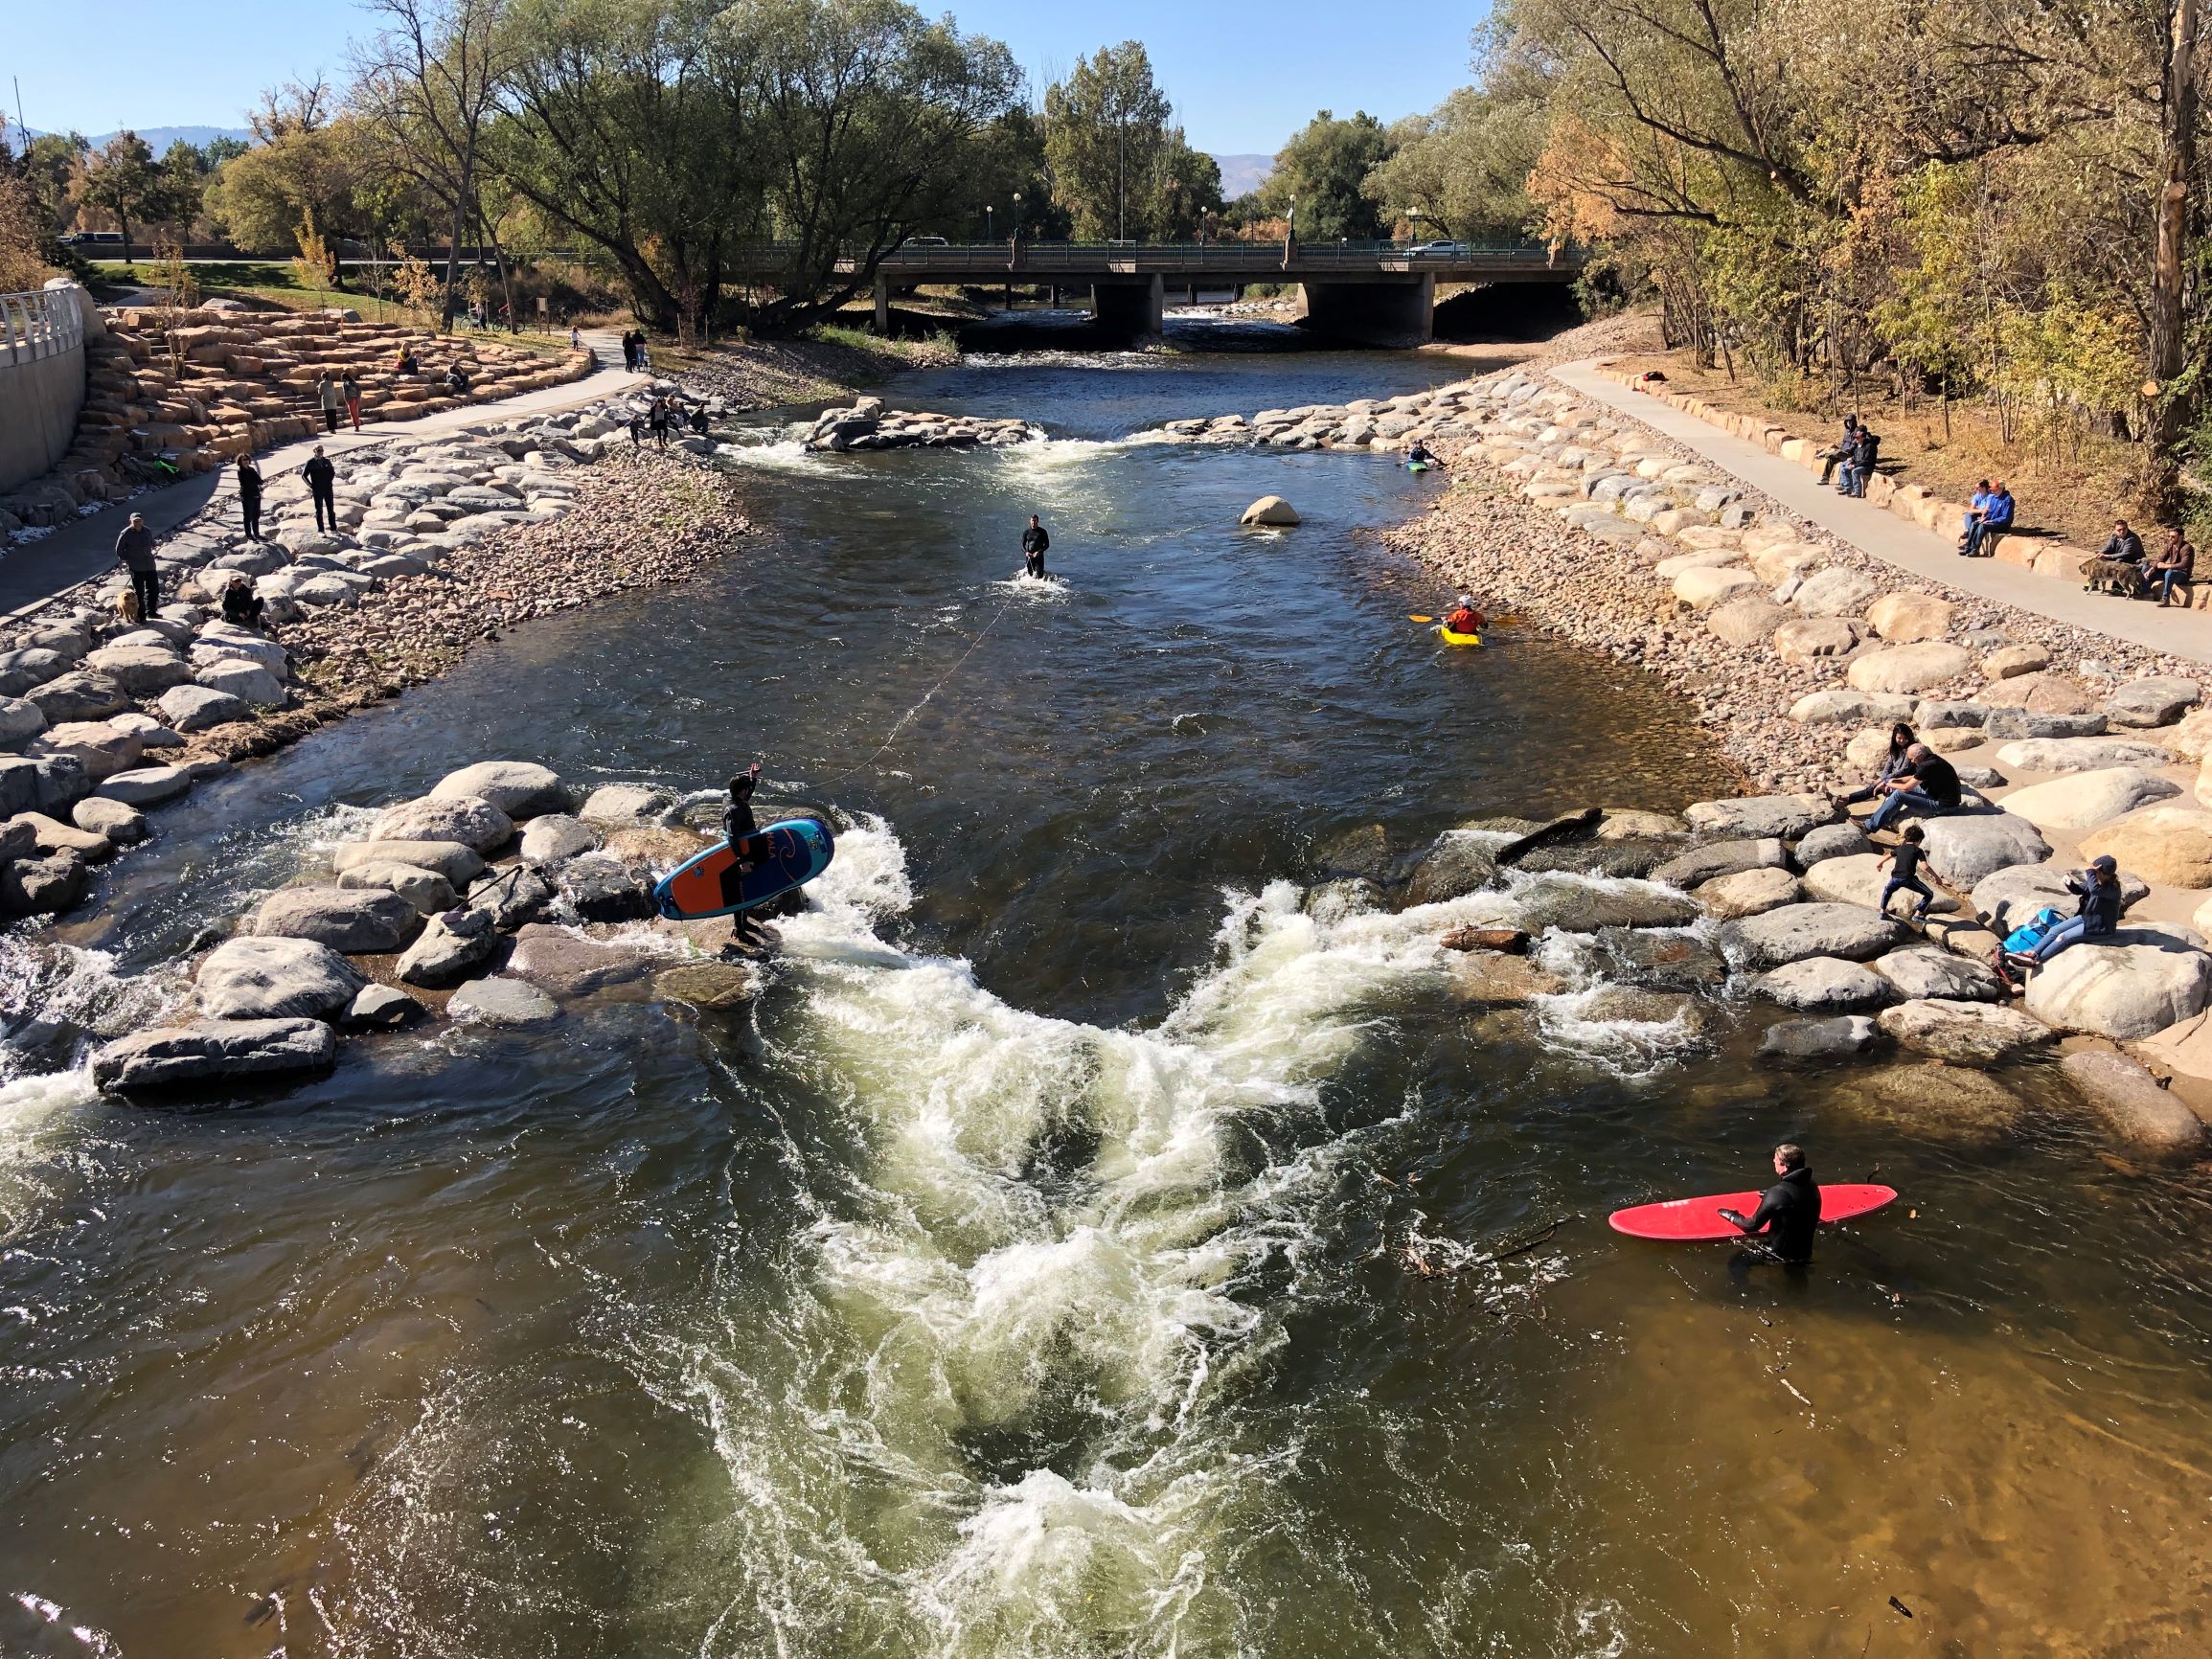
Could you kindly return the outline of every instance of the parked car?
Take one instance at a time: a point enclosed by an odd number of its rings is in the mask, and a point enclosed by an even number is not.
[[[947,239],[942,236],[910,236],[904,239],[902,245],[907,247],[929,248],[939,248],[950,246]]]
[[[1447,258],[1466,256],[1470,250],[1465,243],[1449,240],[1431,240],[1412,245],[1407,251],[1410,256]]]
[[[124,239],[120,232],[100,231],[77,233],[60,239],[63,245],[76,246],[123,246]]]

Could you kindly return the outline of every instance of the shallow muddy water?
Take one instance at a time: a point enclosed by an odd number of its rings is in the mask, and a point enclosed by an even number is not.
[[[1594,1015],[1602,974],[1562,943],[1545,956],[1573,988],[1524,1011],[1471,1013],[1434,938],[1486,900],[1400,914],[1306,902],[1333,840],[1380,823],[1400,854],[1469,817],[1604,804],[1670,808],[1730,786],[1698,727],[1640,677],[1509,625],[1481,653],[1447,653],[1406,617],[1447,599],[1372,538],[1434,487],[1372,457],[1186,449],[1122,439],[1163,419],[1404,391],[1455,372],[1433,359],[1317,354],[978,361],[900,384],[898,403],[1029,417],[1052,441],[1003,454],[808,458],[772,429],[734,466],[763,530],[696,584],[526,628],[401,700],[199,791],[103,879],[97,920],[0,953],[12,1034],[0,1115],[0,1653],[410,1656],[909,1655],[2182,1653],[2204,1647],[2212,1469],[2204,1184],[2125,1169],[2047,1077],[1900,1065],[1777,1075],[1749,1061],[1758,1021],[1725,1008],[1710,1030]],[[540,757],[571,778],[708,787],[758,755],[778,792],[837,815],[841,848],[759,1005],[741,1017],[610,1000],[530,1034],[466,1029],[353,1042],[330,1080],[202,1116],[100,1105],[71,1065],[84,1029],[159,1008],[189,941],[338,833],[468,759]],[[1823,1174],[1894,1183],[1904,1201],[1824,1247],[1806,1279],[1615,1240],[1603,1216],[1623,1202],[1752,1183],[1776,1139],[1804,1141]],[[1053,589],[1010,580],[1029,511],[1053,530]],[[1273,491],[1308,517],[1289,534],[1237,531],[1239,510]]]

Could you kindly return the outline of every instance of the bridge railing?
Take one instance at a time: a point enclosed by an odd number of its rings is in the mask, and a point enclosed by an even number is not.
[[[65,352],[82,343],[83,318],[73,287],[64,289],[0,294],[0,363],[20,366]]]
[[[1291,262],[1311,267],[1372,268],[1384,261],[1407,261],[1415,265],[1497,260],[1541,264],[1555,262],[1553,252],[1543,244],[1520,240],[1464,241],[1419,252],[1414,244],[1386,242],[1297,242],[1231,240],[1200,242],[1001,242],[971,244],[903,244],[881,258],[883,266],[896,269],[968,268],[985,262],[1036,271],[1097,269],[1103,264],[1172,265],[1179,269],[1236,268],[1284,261],[1287,250]]]

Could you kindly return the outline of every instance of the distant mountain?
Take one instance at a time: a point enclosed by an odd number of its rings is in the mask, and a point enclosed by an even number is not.
[[[1273,170],[1274,158],[1272,154],[1224,154],[1216,153],[1213,157],[1220,168],[1222,193],[1225,199],[1232,200],[1258,188]]]
[[[229,138],[251,143],[252,135],[250,128],[223,127],[211,125],[143,126],[135,129],[158,157],[174,141],[181,139],[196,146],[203,146],[217,138]],[[40,129],[20,129],[11,124],[8,129],[9,137],[19,150],[27,137],[44,136]],[[97,149],[117,134],[109,132],[89,137],[92,148]]]

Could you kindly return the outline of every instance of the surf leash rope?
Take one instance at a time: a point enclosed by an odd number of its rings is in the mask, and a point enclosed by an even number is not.
[[[901,731],[938,693],[956,674],[1015,602],[1011,598],[1002,602],[998,609],[952,666],[893,726],[881,744],[863,761],[825,780],[823,786],[828,786],[869,767],[893,746]]]

